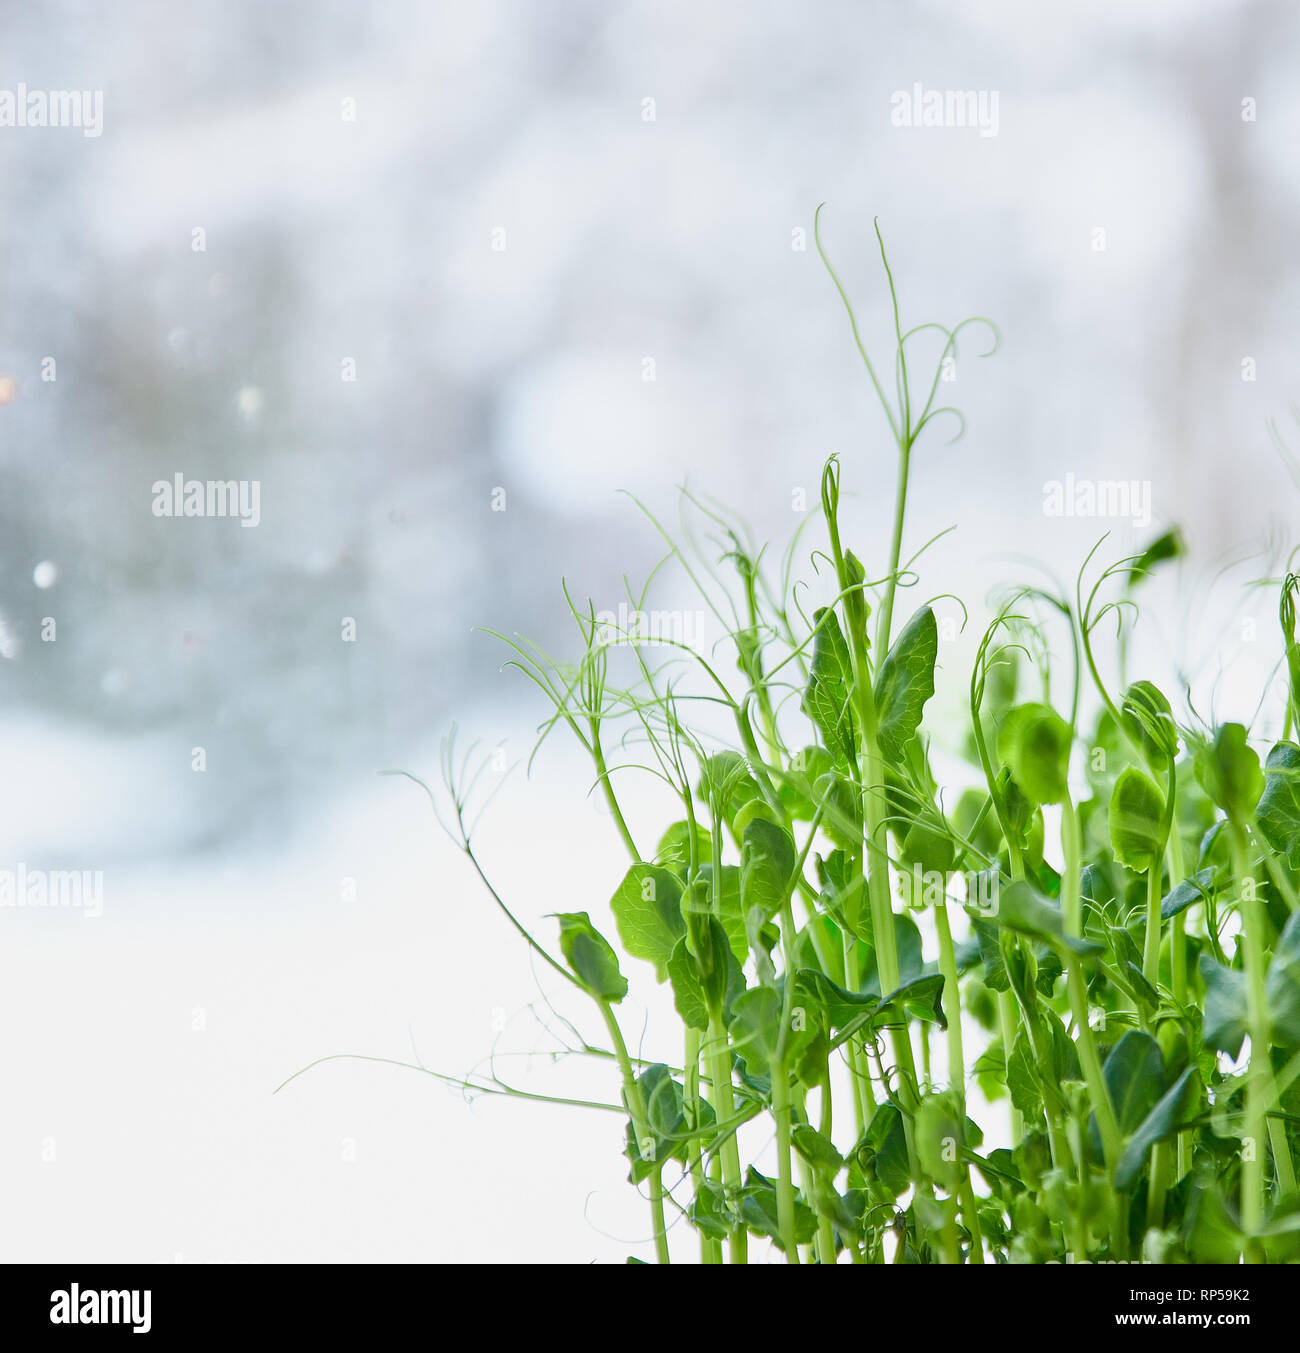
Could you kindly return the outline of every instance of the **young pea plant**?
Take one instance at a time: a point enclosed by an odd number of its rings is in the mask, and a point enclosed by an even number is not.
[[[894,626],[898,594],[919,580],[904,547],[910,457],[937,416],[936,390],[965,329],[988,321],[903,328],[893,275],[877,232],[894,333],[893,382],[882,381],[822,245],[819,210],[813,232],[896,447],[895,509],[878,575],[845,543],[841,463],[825,464],[820,501],[774,570],[728,512],[684,489],[678,536],[641,508],[724,636],[706,652],[680,638],[617,628],[564,592],[581,641],[576,661],[555,661],[527,640],[497,636],[551,707],[537,742],[564,728],[581,744],[628,859],[624,875],[589,885],[613,926],[572,910],[551,917],[553,947],[498,893],[474,848],[470,804],[481,770],[448,739],[433,809],[510,926],[604,1033],[601,1040],[577,1032],[583,1015],[562,1016],[562,1050],[609,1066],[611,1094],[600,1102],[526,1092],[491,1073],[448,1080],[468,1090],[618,1114],[631,1183],[644,1193],[655,1257],[734,1263],[772,1254],[797,1263],[1289,1262],[1300,1259],[1300,903],[1300,652],[1295,633],[1296,573],[1278,588],[1285,694],[1264,766],[1243,725],[1182,720],[1151,680],[1127,681],[1127,635],[1144,578],[1183,553],[1175,532],[1086,581],[1102,541],[1082,564],[1073,596],[1022,586],[1003,599],[977,648],[965,731],[944,729],[946,747],[966,745],[970,769],[949,812],[932,767],[925,710],[934,694],[940,629],[928,603]],[[677,1028],[651,1028],[633,1057],[621,1015],[631,976],[668,990]],[[627,811],[623,786],[638,772],[668,788],[679,809],[655,826]],[[918,339],[939,347],[919,383]],[[643,613],[649,591],[627,588],[633,614]],[[1053,656],[1065,640],[1065,679]],[[1102,669],[1120,672],[1115,696]],[[814,576],[797,575],[802,550]]]

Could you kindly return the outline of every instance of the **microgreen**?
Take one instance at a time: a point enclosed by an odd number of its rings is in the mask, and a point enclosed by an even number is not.
[[[678,569],[724,632],[712,649],[611,631],[564,591],[580,639],[574,660],[558,662],[524,639],[497,636],[549,706],[538,739],[566,727],[585,752],[627,859],[621,875],[575,869],[565,894],[576,910],[526,922],[495,889],[471,839],[476,763],[446,745],[442,788],[428,791],[443,825],[566,1002],[567,1052],[600,1059],[612,1078],[607,1097],[581,1106],[620,1113],[630,1182],[644,1193],[656,1256],[744,1263],[755,1240],[792,1263],[1300,1260],[1300,910],[1300,745],[1300,663],[1291,572],[1278,591],[1285,693],[1272,714],[1280,737],[1262,759],[1243,725],[1182,718],[1151,680],[1123,684],[1139,583],[1184,554],[1176,531],[1101,568],[1102,539],[1081,563],[1073,596],[1027,585],[1004,597],[977,648],[966,729],[942,728],[945,747],[968,747],[966,780],[942,790],[931,767],[928,719],[937,683],[965,680],[943,663],[933,606],[899,604],[920,577],[904,553],[910,464],[939,415],[961,416],[935,404],[942,369],[969,328],[998,336],[986,320],[904,327],[894,275],[877,231],[893,335],[892,370],[873,359],[822,243],[819,212],[814,234],[897,453],[892,530],[882,549],[848,548],[841,505],[847,467],[832,457],[822,475],[820,504],[775,567],[726,509],[684,490],[678,532],[638,506]],[[626,1006],[658,982],[678,1026],[651,1024],[632,1058],[623,1030]],[[656,823],[626,812],[622,785],[646,773],[677,798],[677,813]],[[459,1081],[473,1092],[523,1094],[494,1075]],[[604,1027],[605,1046],[576,1032],[585,1010]],[[1101,671],[1118,670],[1117,699]]]

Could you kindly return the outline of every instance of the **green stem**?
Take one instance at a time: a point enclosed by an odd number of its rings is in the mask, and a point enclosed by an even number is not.
[[[1079,1048],[1082,1066],[1100,1131],[1107,1168],[1112,1174],[1117,1167],[1122,1149],[1122,1139],[1112,1103],[1106,1088],[1100,1060],[1090,1023],[1087,991],[1080,957],[1071,951],[1067,951],[1067,984],[1072,1015],[1079,1032]],[[1066,934],[1082,939],[1082,901],[1080,891],[1080,869],[1081,847],[1078,819],[1071,798],[1067,792],[1062,803],[1062,847],[1064,860],[1061,878],[1061,903]]]
[[[599,736],[599,720],[592,719],[590,723],[591,737],[591,754],[602,788],[606,802],[624,843],[630,854],[634,863],[640,861],[641,857],[629,830],[614,792],[605,760]]]
[[[818,1233],[819,1262],[823,1264],[836,1264],[836,1255],[834,1229],[831,1219],[823,1214],[819,1214]],[[831,1081],[829,1068],[821,1084],[821,1099],[819,1123],[819,1131],[828,1140],[832,1140],[833,1120],[833,1102]]]
[[[808,918],[807,932],[823,971],[834,980],[844,985],[845,973],[841,957],[835,954],[831,941],[822,924],[822,917],[815,904],[816,896],[803,878],[796,880],[796,888],[802,898]]]
[[[940,901],[933,911],[939,943],[939,967],[944,979],[944,1008],[948,1023],[947,1036],[949,1068],[948,1077],[950,1086],[957,1091],[961,1118],[964,1126],[965,1112],[965,1073],[961,1018],[960,991],[955,953],[945,899]],[[983,1242],[978,1212],[971,1181],[969,1164],[963,1160],[959,1185],[959,1194],[963,1218],[972,1238],[970,1261],[975,1264],[984,1263]]]
[[[1040,1035],[1041,1029],[1036,1024],[1034,1005],[1037,995],[1030,984],[1023,1004],[1025,1031],[1038,1073],[1053,1165],[1068,1173],[1073,1168],[1073,1157],[1066,1128],[1067,1112],[1053,1069],[1054,1056],[1052,1047],[1044,1047]]]
[[[649,1129],[644,1103],[618,1022],[611,1005],[607,1000],[596,998],[611,1038],[622,1077],[625,1101],[632,1121],[633,1135],[639,1157],[654,1163],[654,1158],[645,1156],[646,1142],[650,1143],[653,1151],[654,1136]],[[662,1167],[660,1163],[651,1175],[651,1209],[658,1263],[669,1263],[663,1206]]]
[[[1247,994],[1247,1018],[1251,1047],[1246,1093],[1245,1140],[1249,1150],[1242,1163],[1240,1211],[1243,1231],[1247,1233],[1247,1262],[1259,1262],[1259,1247],[1253,1238],[1262,1226],[1264,1207],[1264,1172],[1266,1145],[1266,1110],[1270,1095],[1272,1075],[1268,1054],[1270,1032],[1267,1002],[1264,944],[1264,912],[1247,859],[1245,832],[1240,823],[1230,822],[1229,829],[1234,873],[1239,883]]]
[[[1158,991],[1161,932],[1161,862],[1157,859],[1147,870],[1147,909],[1143,961],[1143,975],[1154,990]]]
[[[1146,1224],[1148,1230],[1162,1228],[1164,1220],[1165,1199],[1170,1161],[1170,1143],[1161,1141],[1154,1148],[1148,1186],[1148,1200]]]
[[[1009,1061],[1019,1021],[1018,1010],[1013,996],[1009,989],[997,992],[997,1002],[1000,1028],[1004,1051],[1004,1063]],[[1024,1130],[1023,1114],[1008,1097],[1012,1146],[1018,1145],[1023,1138]]]
[[[899,465],[897,478],[889,573],[886,577],[877,625],[876,643],[877,653],[882,655],[888,651],[891,635],[893,607],[900,561],[910,466],[911,436],[909,431],[899,442]]]
[[[862,1137],[869,1115],[867,1109],[865,1095],[870,1093],[870,1069],[864,1066],[860,1047],[856,1040],[850,1039],[846,1046],[846,1050],[852,1081],[854,1113],[858,1139]],[[856,939],[846,931],[842,932],[844,964],[848,988],[855,992],[859,990],[861,981]]]
[[[772,1087],[773,1109],[777,1134],[778,1175],[776,1188],[779,1230],[788,1263],[797,1265],[800,1261],[795,1236],[794,1211],[794,1196],[791,1155],[791,1108],[789,1074],[787,1067],[782,1063],[772,1066]]]
[[[788,1264],[800,1263],[795,1233],[791,1148],[792,1108],[789,1065],[786,1051],[792,1024],[795,964],[794,957],[794,941],[795,929],[789,892],[787,891],[781,910],[781,933],[783,946],[785,977],[777,1058],[771,1070],[772,1100],[777,1137],[778,1170],[777,1191],[778,1224]],[[802,872],[803,858],[796,862],[796,872]]]
[[[671,1263],[668,1246],[664,1210],[663,1166],[661,1162],[655,1168],[650,1177],[651,1192],[650,1196],[652,1217],[654,1228],[657,1262],[665,1265]]]
[[[1297,1183],[1286,1132],[1286,1125],[1277,1119],[1270,1117],[1267,1123],[1277,1178],[1278,1203],[1295,1196],[1297,1191]]]
[[[853,623],[847,599],[856,584],[847,567],[837,525],[838,482],[827,469],[823,494],[832,554],[840,587],[845,596],[845,615],[852,674],[852,692],[860,740],[860,786],[863,806],[865,866],[878,974],[882,996],[891,993],[900,985],[900,974],[892,906],[889,891],[884,765],[878,742],[877,714],[862,634]],[[902,1083],[900,1094],[910,1174],[923,1192],[927,1188],[916,1157],[911,1115],[916,1103],[916,1073],[914,1056],[906,1020],[889,1032]]]
[[[954,1197],[943,1205],[944,1218],[943,1229],[943,1237],[946,1263],[953,1265],[961,1265],[961,1250],[956,1218],[957,1214],[958,1200]]]
[[[719,1123],[730,1121],[735,1112],[729,1050],[726,1032],[718,1015],[711,1015],[707,1048],[713,1086],[716,1117]],[[739,1153],[735,1131],[729,1132],[720,1148],[724,1187],[729,1203],[735,1204],[741,1188]],[[747,1233],[743,1223],[738,1222],[728,1236],[728,1253],[731,1264],[747,1263]]]
[[[1175,1003],[1182,1007],[1187,1002],[1186,957],[1186,911],[1178,913],[1171,921],[1171,950],[1172,990]],[[1184,880],[1185,873],[1182,841],[1176,814],[1171,822],[1167,843],[1167,852],[1169,863],[1169,884],[1171,890]],[[1176,777],[1171,780],[1171,792],[1176,793]]]
[[[700,1138],[697,1134],[701,1119],[699,1089],[699,1064],[701,1041],[700,1031],[689,1025],[685,1029],[684,1084],[683,1106],[687,1133],[691,1134],[688,1146],[689,1165],[695,1196],[698,1200],[704,1186],[705,1174]],[[700,1232],[701,1262],[707,1264],[721,1262],[719,1242]]]

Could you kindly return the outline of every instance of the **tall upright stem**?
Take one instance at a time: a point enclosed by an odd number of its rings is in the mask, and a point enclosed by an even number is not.
[[[877,623],[876,643],[877,653],[883,655],[888,649],[891,637],[893,608],[900,561],[910,468],[911,436],[907,432],[899,443],[899,463],[896,490],[889,573],[886,578]]]
[[[700,1127],[699,1065],[701,1045],[701,1033],[693,1026],[687,1024],[685,1034],[684,1065],[685,1072],[683,1105],[687,1132],[696,1134]],[[704,1188],[705,1177],[700,1138],[692,1134],[688,1147],[688,1159],[695,1197],[698,1199]],[[721,1258],[719,1242],[700,1231],[701,1260],[704,1264],[719,1263]]]
[[[598,998],[599,1006],[614,1047],[617,1062],[622,1076],[624,1096],[630,1114],[637,1154],[644,1159],[645,1143],[654,1141],[647,1118],[644,1102],[617,1019],[609,1002]],[[650,1159],[654,1167],[650,1176],[651,1190],[651,1210],[658,1263],[667,1264],[669,1260],[663,1205],[662,1165]]]
[[[1079,1049],[1082,1066],[1100,1131],[1107,1168],[1113,1173],[1118,1164],[1122,1143],[1118,1122],[1105,1083],[1100,1060],[1090,1023],[1087,990],[1080,958],[1072,951],[1067,951],[1067,984],[1072,1014],[1079,1033]],[[1061,877],[1061,903],[1066,934],[1074,938],[1082,938],[1082,902],[1080,890],[1080,867],[1081,845],[1078,821],[1072,800],[1067,792],[1062,804],[1062,830],[1063,870]]]
[[[945,899],[940,899],[934,910],[935,920],[939,943],[939,966],[944,979],[944,1003],[948,1021],[947,1037],[949,1066],[948,1079],[950,1087],[957,1092],[963,1128],[965,1117],[965,1072],[958,972]],[[978,1211],[970,1176],[969,1163],[963,1160],[960,1167],[959,1196],[962,1211],[971,1239],[970,1261],[975,1264],[984,1263],[983,1242]]]
[[[1242,1162],[1240,1211],[1243,1230],[1248,1234],[1246,1262],[1260,1262],[1259,1247],[1253,1237],[1262,1224],[1264,1204],[1264,1168],[1267,1150],[1266,1117],[1272,1073],[1268,1058],[1270,1034],[1267,1000],[1264,943],[1264,910],[1248,863],[1245,830],[1238,822],[1230,822],[1229,831],[1234,874],[1240,887],[1247,998],[1247,1018],[1251,1048],[1246,1092],[1245,1151]]]
[[[711,1016],[708,1034],[708,1055],[714,1094],[716,1117],[719,1124],[731,1120],[735,1111],[728,1041],[725,1029],[717,1016]],[[741,1180],[738,1145],[734,1130],[728,1133],[720,1149],[724,1185],[728,1202],[734,1206],[741,1187]],[[738,1221],[728,1236],[728,1253],[731,1264],[747,1263],[747,1233],[744,1224]]]
[[[591,735],[590,744],[592,757],[606,802],[622,839],[634,862],[640,861],[641,857],[625,820],[613,789],[599,736],[599,720],[592,719],[590,726]]]
[[[1154,990],[1158,990],[1160,942],[1161,938],[1161,864],[1158,858],[1147,870],[1147,908],[1144,944],[1143,975]]]

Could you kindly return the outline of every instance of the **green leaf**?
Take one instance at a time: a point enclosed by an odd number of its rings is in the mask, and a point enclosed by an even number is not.
[[[796,859],[795,845],[789,833],[780,825],[755,817],[744,829],[741,848],[740,883],[741,902],[748,926],[756,933],[758,928],[778,914],[788,897]]]
[[[819,778],[832,770],[833,764],[830,754],[820,745],[808,745],[792,756],[777,788],[778,797],[788,816],[795,820],[810,821],[816,810],[814,786]]]
[[[1026,846],[1036,815],[1041,818],[1035,801],[1029,797],[1013,777],[1009,766],[1004,766],[999,770],[996,780],[996,786],[1003,803],[1008,839]]]
[[[718,919],[727,937],[732,954],[742,964],[748,955],[749,947],[741,896],[740,870],[737,866],[723,865],[719,871]],[[711,884],[712,866],[704,866],[701,870],[701,878]]]
[[[1127,1135],[1140,1125],[1160,1098],[1164,1082],[1163,1058],[1157,1040],[1145,1033],[1130,1029],[1114,1046],[1103,1064],[1103,1077],[1121,1132]]]
[[[1006,1083],[1014,1104],[1027,1118],[1038,1119],[1043,1113],[1041,1077],[1048,1074],[1056,1085],[1082,1078],[1076,1049],[1060,1020],[1049,1010],[1039,1007],[1034,1016],[1040,1043],[1049,1048],[1050,1064],[1045,1070],[1039,1067],[1026,1029],[1023,1025],[1019,1028],[1006,1069]]]
[[[810,1000],[824,1010],[832,1028],[840,1030],[865,1013],[873,1015],[868,1027],[877,1025],[876,1014],[882,1020],[886,1018],[891,1007],[946,1028],[946,1020],[941,1002],[944,980],[940,973],[917,973],[881,999],[875,990],[854,992],[845,989],[817,969],[803,968],[796,974],[796,1000]]]
[[[631,1182],[638,1183],[650,1175],[656,1166],[670,1159],[684,1160],[686,1155],[684,1103],[684,1091],[665,1064],[652,1064],[636,1078],[645,1110],[644,1125],[648,1133],[648,1140],[636,1141],[631,1120],[627,1125],[627,1153],[632,1164]]]
[[[996,1148],[988,1153],[986,1158],[968,1149],[964,1154],[967,1160],[976,1166],[994,1191],[1005,1198],[1024,1188],[1023,1181],[1016,1167],[1013,1152],[1007,1148]]]
[[[671,825],[664,833],[657,846],[655,859],[658,863],[684,877],[689,863],[692,826],[690,822],[684,819]],[[697,863],[703,864],[712,860],[712,839],[709,832],[699,823],[694,823]]]
[[[807,717],[817,726],[836,765],[847,768],[854,764],[856,757],[855,734],[849,699],[851,663],[847,646],[834,611],[826,608],[814,611],[814,623],[817,627],[808,683],[801,706]]]
[[[810,1000],[824,1009],[833,1029],[840,1029],[862,1014],[875,1012],[881,1004],[878,995],[849,992],[817,969],[800,969],[796,976],[796,1000]]]
[[[745,987],[745,978],[722,924],[706,911],[686,911],[687,935],[675,950],[668,966],[668,975],[673,986],[675,1003],[684,1020],[695,1028],[707,1028],[709,1010],[726,1019],[732,1001]],[[705,1008],[704,1024],[699,1023],[701,1002]]]
[[[1126,967],[1141,965],[1142,952],[1130,931],[1123,927],[1115,925],[1106,925],[1105,930],[1113,954],[1118,962]]]
[[[592,924],[586,912],[554,914],[560,923],[560,947],[566,961],[588,991],[599,999],[614,1003],[620,1002],[627,995],[628,985],[620,970],[614,950]]]
[[[659,982],[666,979],[668,962],[678,941],[685,935],[686,928],[681,909],[682,885],[677,876],[666,869],[641,863],[632,865],[610,902],[624,950],[629,954],[654,964]]]
[[[904,982],[921,975],[925,967],[922,952],[922,939],[916,923],[904,912],[893,913],[893,925],[900,980]],[[860,991],[881,995],[879,975],[873,936],[871,945],[862,956]],[[862,919],[869,922],[869,911]]]
[[[732,1231],[732,1221],[726,1205],[723,1186],[705,1177],[697,1186],[695,1196],[688,1210],[688,1216],[692,1225],[705,1236],[714,1240],[724,1240]]]
[[[772,1182],[751,1166],[748,1170],[744,1187],[740,1190],[739,1203],[740,1217],[749,1229],[772,1240],[778,1249],[784,1250],[778,1219],[776,1190]],[[817,1218],[796,1192],[794,1210],[795,1244],[805,1244],[812,1240],[817,1230]]]
[[[1199,870],[1195,874],[1176,885],[1163,900],[1161,906],[1161,920],[1167,920],[1184,911],[1195,903],[1213,895],[1216,871],[1213,865]]]
[[[1257,808],[1257,818],[1260,831],[1270,846],[1285,859],[1290,870],[1300,869],[1300,748],[1289,742],[1278,742],[1269,753],[1265,769],[1265,788]]]
[[[1086,956],[1102,952],[1102,945],[1065,934],[1063,918],[1060,909],[1024,880],[1017,880],[1000,888],[994,919],[999,926],[1043,941],[1059,951],[1064,948],[1082,956]]]
[[[740,808],[731,823],[732,832],[743,840],[744,832],[752,821],[759,818],[770,824],[780,825],[781,819],[779,813],[762,798],[757,798],[749,801]]]
[[[947,1191],[955,1191],[962,1173],[962,1149],[965,1143],[965,1122],[955,1095],[951,1091],[923,1096],[916,1110],[914,1132],[918,1160],[922,1170]]]
[[[1117,778],[1109,804],[1108,823],[1113,855],[1118,862],[1137,872],[1145,872],[1161,859],[1164,846],[1163,820],[1165,808],[1164,797],[1157,785],[1141,770],[1131,766],[1125,768]]]
[[[1117,1189],[1124,1191],[1131,1189],[1140,1174],[1148,1151],[1153,1145],[1176,1135],[1181,1126],[1194,1116],[1200,1101],[1201,1088],[1196,1068],[1189,1066],[1170,1089],[1162,1096],[1140,1124],[1126,1146],[1116,1169],[1115,1182]]]
[[[837,925],[869,944],[872,938],[869,908],[866,897],[866,880],[861,870],[852,866],[843,849],[836,849],[825,859],[817,857],[817,872],[821,888],[819,902],[822,910],[827,913]]]
[[[811,1035],[806,1042],[801,1040],[795,1049],[792,1061],[794,1071],[801,1083],[807,1088],[820,1087],[824,1082],[828,1073],[829,1057],[829,1041],[824,1026],[824,1020],[820,1011],[815,1023],[809,1026]]]
[[[916,868],[931,875],[943,875],[952,869],[956,854],[956,846],[941,819],[931,820],[919,819],[908,825],[900,843],[900,858],[906,870],[912,874]]]
[[[1267,1002],[1272,1042],[1289,1049],[1300,1048],[1300,911],[1291,916],[1278,939],[1267,977]]]
[[[1203,1039],[1210,1048],[1227,1052],[1235,1061],[1248,1031],[1246,982],[1244,973],[1224,967],[1206,955],[1200,955],[1199,968],[1206,990],[1203,1014]]]
[[[865,569],[852,550],[846,550],[844,557],[846,579],[853,589],[845,595],[844,603],[851,636],[856,637],[864,652],[869,650],[870,644],[867,632],[867,620],[871,612],[863,587],[866,577]]]
[[[854,1148],[853,1156],[864,1175],[874,1179],[895,1198],[909,1187],[911,1180],[905,1129],[901,1113],[894,1104],[886,1102],[880,1105],[874,1114],[861,1140]]]
[[[1067,776],[1071,742],[1070,726],[1053,710],[1044,704],[1028,703],[1014,707],[1007,713],[998,731],[997,744],[998,754],[1024,795],[1034,804],[1055,804],[1062,801],[1067,791]]]
[[[854,852],[860,851],[863,838],[863,829],[860,791],[846,775],[836,770],[828,770],[819,776],[812,785],[813,800],[822,813],[822,829],[838,847]]]
[[[1043,1176],[1053,1168],[1049,1136],[1037,1128],[1027,1128],[1019,1142],[1012,1152],[1013,1164],[1023,1183],[1031,1190],[1038,1191],[1042,1186]]]
[[[1036,965],[1035,986],[1044,997],[1051,998],[1056,982],[1064,973],[1064,963],[1057,951],[1048,945],[1041,944],[1034,947],[1034,954]]]
[[[886,758],[897,760],[920,726],[924,705],[934,695],[934,669],[937,656],[938,634],[934,614],[929,606],[923,606],[913,615],[892,646],[881,665],[874,684],[874,695],[878,721],[878,743]]]
[[[1139,1004],[1148,1014],[1153,1012],[1159,1007],[1159,995],[1135,961],[1127,960],[1124,965],[1124,974]]]
[[[918,975],[904,982],[881,1000],[881,1019],[890,1008],[900,1009],[908,1015],[947,1028],[947,1022],[941,1000],[944,987],[944,979],[940,973]]]
[[[1006,1058],[1003,1041],[1000,1036],[995,1036],[977,1057],[971,1071],[986,1099],[993,1100],[999,1097],[1006,1088],[1007,1080]]]
[[[717,909],[713,911],[713,865],[702,865],[697,878],[703,893],[683,894],[683,912],[688,904],[688,896],[696,899],[694,905],[703,905],[720,923],[735,957],[743,963],[749,955],[749,943],[741,900],[740,871],[737,866],[723,865],[719,871]]]
[[[761,797],[761,792],[744,757],[734,751],[723,751],[705,760],[698,787],[703,802],[715,804],[723,817],[730,820],[745,803]],[[700,859],[711,858],[706,855]]]
[[[666,966],[667,975],[673,990],[675,1008],[686,1026],[705,1032],[709,1025],[709,1007],[696,961],[683,938],[678,941]]]
[[[1239,823],[1248,821],[1264,791],[1264,777],[1259,765],[1258,754],[1248,745],[1245,727],[1238,723],[1226,723],[1218,728],[1212,742],[1202,743],[1195,754],[1195,774],[1197,780],[1213,802],[1223,810],[1231,820]]]
[[[1115,891],[1109,869],[1096,865],[1088,865],[1082,870],[1080,878],[1080,890],[1082,899],[1088,904],[1088,908],[1102,918],[1108,913],[1115,900]]]
[[[733,1003],[731,1019],[728,1030],[735,1053],[743,1058],[751,1074],[761,1076],[768,1075],[779,1051],[782,1011],[781,997],[773,987],[761,986],[744,991]]]
[[[1014,1107],[1029,1121],[1037,1121],[1044,1113],[1035,1057],[1025,1031],[1022,1026],[1017,1033],[1005,1071],[1005,1082]]]
[[[1121,721],[1125,730],[1153,767],[1163,768],[1169,759],[1177,754],[1179,747],[1177,732],[1169,702],[1153,683],[1143,680],[1132,684],[1124,694],[1121,707]]]
[[[1186,552],[1179,527],[1174,527],[1154,539],[1133,564],[1129,572],[1129,588],[1135,587],[1160,564],[1180,557]]]
[[[791,1130],[791,1141],[796,1150],[816,1169],[829,1172],[833,1177],[843,1166],[843,1159],[829,1138],[807,1124],[796,1124]]]
[[[1193,1179],[1188,1194],[1184,1227],[1193,1261],[1201,1264],[1234,1265],[1241,1263],[1244,1236],[1227,1207],[1218,1181],[1211,1177],[1204,1180]]]
[[[985,967],[984,984],[992,990],[998,992],[1009,991],[1010,983],[1002,953],[1001,943],[996,925],[987,921],[973,919],[971,924],[979,944],[980,954]]]

